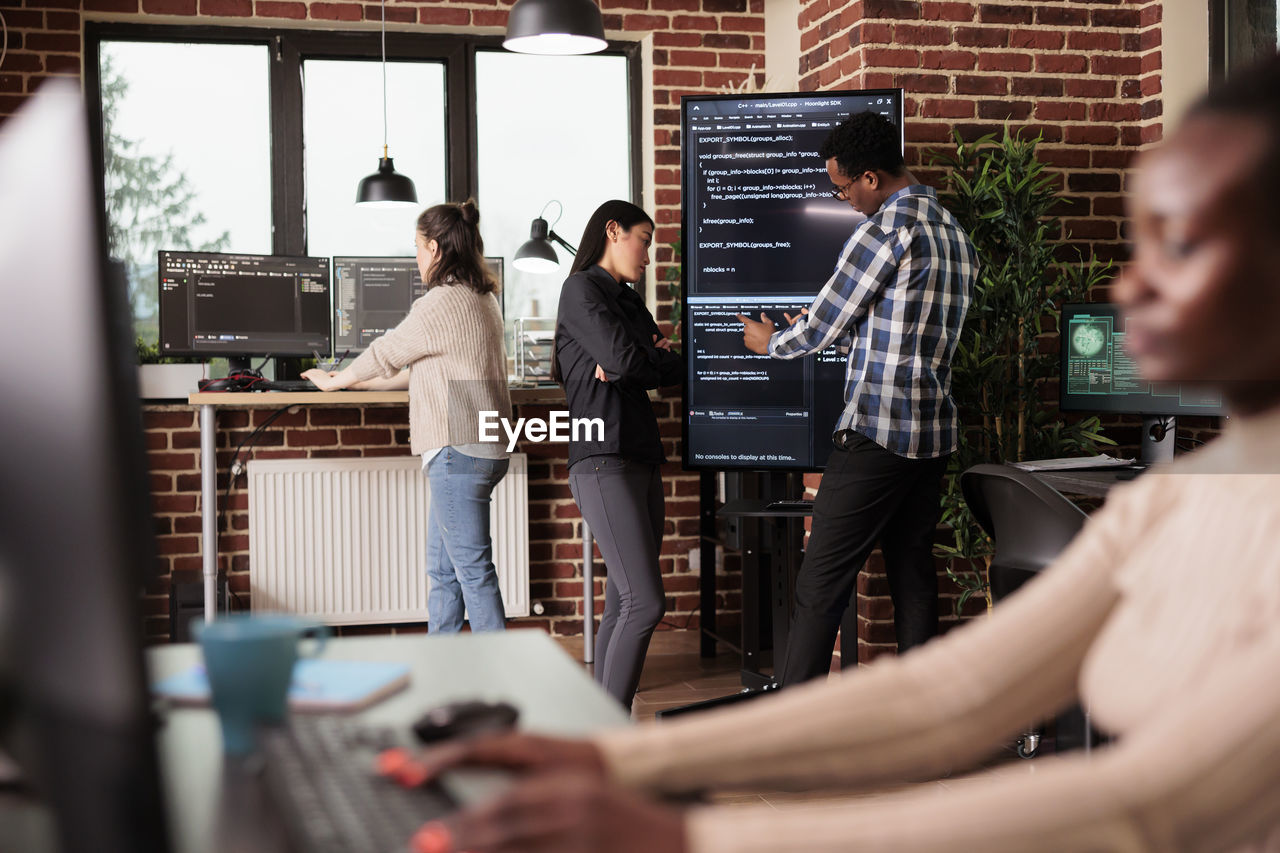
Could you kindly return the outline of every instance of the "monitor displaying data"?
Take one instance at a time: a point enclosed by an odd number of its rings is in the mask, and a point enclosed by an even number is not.
[[[846,202],[831,197],[831,181],[819,149],[830,131],[855,112],[876,111],[902,127],[902,89],[777,95],[722,95],[682,99],[683,262],[684,308],[682,327],[687,363],[684,430],[684,462],[687,469],[766,469],[815,470],[824,467],[832,447],[831,436],[844,405],[846,357],[833,347],[815,355],[784,361],[746,350],[739,313],[758,319],[763,312],[779,326],[808,306],[833,272],[840,251],[863,217]]]
[[[1061,313],[1060,406],[1064,411],[1111,412],[1150,415],[1220,415],[1225,413],[1220,393],[1213,389],[1190,384],[1146,382],[1139,374],[1136,363],[1125,350],[1124,318],[1117,305],[1097,303],[1064,306]]]
[[[348,257],[334,256],[333,263],[333,350],[336,357],[361,352],[375,339],[400,323],[408,313],[413,302],[426,292],[414,257]],[[485,264],[498,283],[498,299],[501,306],[504,265],[501,257],[485,257]]]
[[[362,352],[370,342],[394,327],[407,315],[411,303],[424,290],[415,257],[344,257],[334,256],[333,261],[333,295],[334,353]]]
[[[237,357],[262,355],[307,356],[331,352],[330,289],[330,258],[160,251],[158,261],[159,283],[159,347],[162,355]]]

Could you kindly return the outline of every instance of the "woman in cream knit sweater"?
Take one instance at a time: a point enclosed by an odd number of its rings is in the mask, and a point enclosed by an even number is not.
[[[461,204],[442,204],[429,208],[419,217],[416,230],[417,262],[427,292],[413,303],[409,315],[394,329],[379,337],[349,366],[336,374],[314,369],[302,374],[323,390],[408,390],[411,452],[422,457],[431,492],[427,542],[428,616],[430,632],[459,632],[466,608],[475,631],[503,630],[505,615],[492,556],[489,516],[490,493],[507,472],[508,456],[501,442],[480,442],[479,411],[496,412],[499,418],[510,418],[502,319],[495,293],[497,286],[485,268],[476,205],[470,200]]]

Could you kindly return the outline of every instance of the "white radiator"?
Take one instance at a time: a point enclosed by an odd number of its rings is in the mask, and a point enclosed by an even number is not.
[[[430,490],[419,457],[252,460],[248,466],[250,584],[253,609],[305,613],[332,625],[423,621],[427,619],[426,533]],[[527,456],[513,453],[507,475],[494,490],[491,509],[493,554],[507,616],[529,615]]]

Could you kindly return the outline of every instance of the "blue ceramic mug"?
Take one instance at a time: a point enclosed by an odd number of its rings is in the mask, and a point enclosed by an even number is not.
[[[256,745],[255,730],[259,725],[281,723],[286,717],[288,693],[294,666],[299,656],[315,657],[323,648],[329,633],[328,626],[287,614],[258,613],[227,615],[211,623],[196,623],[194,631],[202,650],[214,707],[220,719],[225,752],[240,755],[252,752]],[[306,635],[315,637],[315,647],[300,652],[299,643]]]

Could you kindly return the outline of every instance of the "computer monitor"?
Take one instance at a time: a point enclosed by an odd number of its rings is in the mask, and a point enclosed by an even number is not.
[[[426,292],[414,257],[360,257],[336,256],[332,258],[333,280],[333,354],[337,357],[362,352],[375,339],[397,325],[408,313],[412,302]],[[485,263],[499,285],[498,298],[501,306],[504,263],[502,257],[485,257]]]
[[[1060,409],[1069,412],[1103,412],[1142,415],[1148,421],[1143,431],[1143,460],[1151,462],[1172,457],[1173,447],[1170,418],[1182,415],[1220,416],[1226,413],[1221,393],[1212,388],[1184,383],[1159,383],[1146,381],[1139,374],[1136,362],[1125,349],[1125,318],[1117,305],[1104,303],[1064,304],[1060,318]]]
[[[332,258],[333,280],[333,353],[362,352],[370,342],[394,327],[406,316],[410,304],[423,287],[415,258],[359,257],[336,257]]]
[[[154,564],[147,470],[124,281],[104,275],[105,241],[100,183],[93,180],[85,109],[76,81],[50,80],[0,130],[0,286],[6,309],[0,316],[3,340],[38,364],[38,369],[0,371],[0,396],[6,408],[0,423],[0,747],[18,763],[25,782],[52,814],[62,850],[165,851],[168,839],[142,649],[141,580]],[[32,169],[31,164],[47,161],[56,151],[57,169]]]
[[[302,357],[332,352],[332,329],[330,315],[330,258],[173,251],[158,252],[159,301],[159,348],[161,355],[245,358],[252,356]]]
[[[898,129],[899,146],[903,146],[903,89],[770,94],[694,96],[682,98],[683,264],[684,308],[682,326],[687,362],[683,433],[684,466],[688,469],[763,469],[799,471],[823,469],[832,449],[831,436],[844,404],[846,358],[832,347],[808,359],[778,360],[748,352],[744,346],[739,312],[754,318],[765,312],[779,326],[808,306],[831,274],[840,251],[864,217],[828,193],[831,183],[819,150],[832,129],[855,112],[872,111],[886,116]]]

